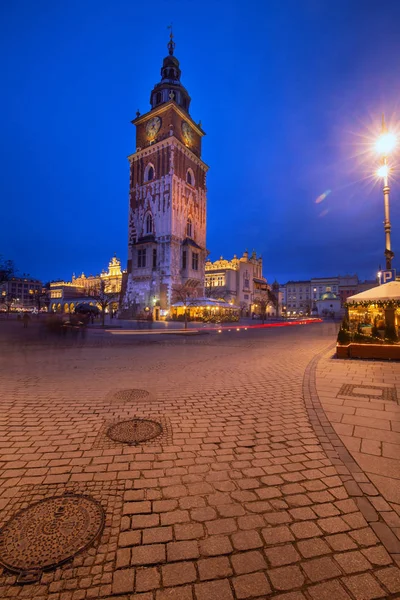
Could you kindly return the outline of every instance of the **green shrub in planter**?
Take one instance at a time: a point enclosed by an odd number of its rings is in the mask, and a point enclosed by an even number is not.
[[[338,334],[337,339],[338,344],[342,345],[346,345],[351,342],[351,337],[350,332],[346,329],[344,329],[342,324],[342,326],[339,330]]]

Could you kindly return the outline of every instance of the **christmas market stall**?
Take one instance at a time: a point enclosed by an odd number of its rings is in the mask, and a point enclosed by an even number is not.
[[[207,298],[196,298],[186,302],[177,302],[171,306],[170,317],[173,320],[184,321],[186,312],[187,320],[194,321],[200,321],[213,323],[228,322],[234,322],[239,320],[240,308],[234,305],[224,301]]]
[[[348,298],[346,304],[346,317],[343,322],[338,335],[337,356],[343,358],[351,357],[356,358],[383,358],[400,359],[399,329],[400,325],[400,281],[394,281],[381,285]]]

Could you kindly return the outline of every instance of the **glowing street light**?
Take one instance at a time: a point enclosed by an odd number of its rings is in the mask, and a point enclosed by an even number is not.
[[[389,175],[391,170],[388,161],[388,157],[395,148],[397,144],[397,139],[395,134],[388,131],[385,122],[384,115],[382,115],[382,132],[375,144],[375,150],[381,157],[382,164],[377,171],[377,176],[383,179],[384,213],[385,247],[386,267],[387,271],[391,269],[391,265],[394,254],[391,249],[391,240],[390,236],[391,228],[389,206],[389,194],[390,190],[389,183]]]
[[[395,148],[397,144],[397,139],[394,133],[388,132],[385,133],[383,132],[376,142],[375,147],[377,153],[383,156],[386,156],[392,152]],[[385,127],[384,123],[382,127]]]
[[[376,173],[379,178],[383,178],[383,179],[388,177],[390,170],[388,165],[386,164],[385,164],[378,168]]]

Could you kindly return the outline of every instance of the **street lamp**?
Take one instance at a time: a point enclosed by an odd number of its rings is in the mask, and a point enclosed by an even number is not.
[[[387,271],[391,269],[391,265],[394,254],[391,249],[391,241],[390,236],[391,228],[389,208],[389,191],[390,193],[389,181],[390,167],[388,163],[388,157],[395,148],[397,143],[397,139],[395,134],[387,130],[384,115],[382,115],[382,129],[380,137],[377,140],[375,144],[375,150],[380,155],[382,163],[377,172],[377,176],[383,179],[384,213],[385,247],[386,267]]]

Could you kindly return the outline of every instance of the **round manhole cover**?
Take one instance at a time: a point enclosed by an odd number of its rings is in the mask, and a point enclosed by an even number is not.
[[[112,425],[107,432],[108,437],[114,441],[131,444],[136,444],[154,439],[162,433],[162,427],[160,423],[150,420],[141,419],[135,418]]]
[[[116,392],[113,396],[115,400],[120,401],[130,401],[145,400],[150,398],[150,394],[147,390],[141,389],[128,389],[124,390],[120,390]]]
[[[94,543],[103,530],[105,519],[104,511],[100,504],[88,496],[71,494],[71,495],[56,496],[31,505],[17,513],[0,531],[0,564],[12,571],[20,573],[20,583],[38,580],[42,571],[55,568],[71,558]]]

